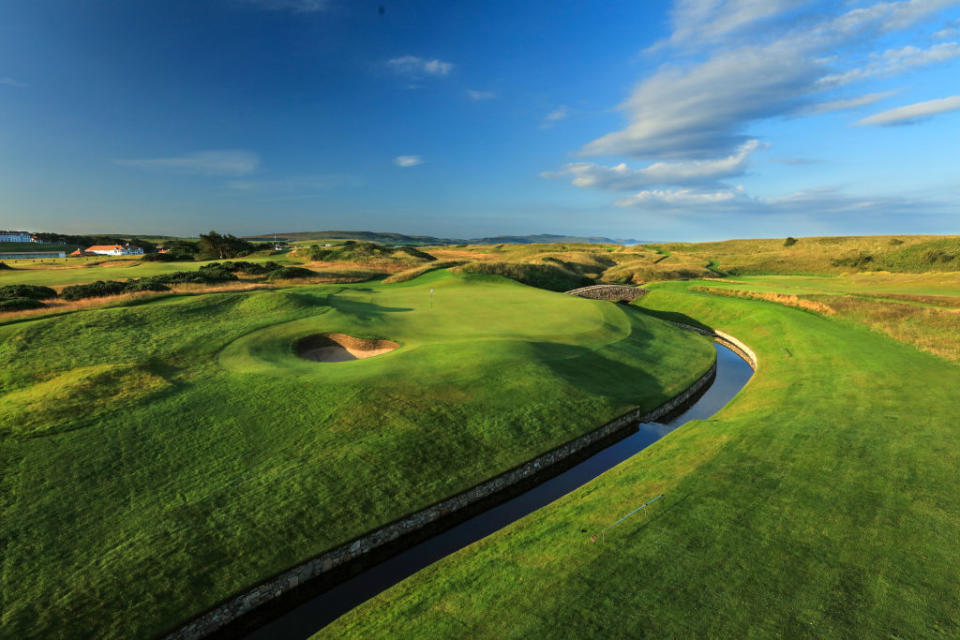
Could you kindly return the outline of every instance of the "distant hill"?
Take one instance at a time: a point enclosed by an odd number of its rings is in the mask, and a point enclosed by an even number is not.
[[[472,239],[465,241],[470,244],[523,244],[546,243],[568,243],[605,244],[633,245],[645,242],[633,239],[613,239],[606,237],[599,237],[593,236],[587,237],[547,234],[534,234],[519,236],[500,236]]]
[[[358,240],[388,244],[398,244],[418,246],[460,244],[514,244],[559,243],[618,244],[630,245],[644,243],[633,239],[614,239],[603,237],[584,237],[548,234],[539,234],[516,236],[502,236],[468,239],[442,238],[430,236],[416,236],[386,232],[350,231],[319,231],[315,232],[295,232],[272,234],[264,234],[244,237],[249,240],[272,240],[275,236],[279,239],[294,242],[331,239]]]
[[[455,239],[440,238],[429,236],[414,236],[396,233],[384,232],[352,231],[319,231],[315,232],[294,232],[271,234],[262,234],[254,236],[243,236],[248,240],[271,240],[275,237],[280,240],[295,242],[328,240],[332,239],[353,240],[372,242],[383,244],[419,245],[458,244],[466,241]]]

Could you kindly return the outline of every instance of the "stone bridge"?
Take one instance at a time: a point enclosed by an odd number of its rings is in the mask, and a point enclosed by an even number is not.
[[[630,302],[641,297],[647,293],[647,290],[638,287],[627,285],[601,284],[574,289],[566,292],[568,294],[584,298],[598,300],[620,302]]]

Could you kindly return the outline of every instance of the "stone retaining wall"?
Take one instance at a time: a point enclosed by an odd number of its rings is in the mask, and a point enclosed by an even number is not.
[[[676,411],[703,392],[712,382],[716,373],[716,361],[710,369],[682,393],[651,411],[644,413],[639,409],[631,411],[590,432],[463,492],[393,522],[312,558],[225,601],[165,636],[165,640],[194,640],[207,637],[228,624],[306,583],[361,559],[375,551],[402,539],[480,503],[496,499],[500,493],[509,498],[511,489],[523,484],[602,442],[630,432],[633,425],[639,422],[653,422]],[[673,323],[682,328],[693,330],[708,336],[741,354],[756,369],[756,357],[748,347],[732,336],[719,332],[714,333],[681,323]]]
[[[593,285],[571,290],[566,292],[567,294],[589,299],[620,302],[618,301],[630,302],[641,297],[647,293],[647,289],[626,285]]]
[[[749,346],[730,334],[718,329],[707,329],[684,323],[673,321],[669,321],[674,325],[680,328],[698,333],[711,338],[733,351],[748,363],[754,371],[758,370],[759,365],[759,361],[756,355]]]

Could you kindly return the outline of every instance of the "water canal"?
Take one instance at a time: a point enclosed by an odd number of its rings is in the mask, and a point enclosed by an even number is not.
[[[706,392],[684,412],[665,423],[640,423],[634,433],[594,454],[573,467],[509,500],[436,535],[362,572],[334,587],[282,613],[274,613],[272,619],[245,636],[249,640],[303,639],[308,637],[348,611],[423,568],[464,547],[502,528],[585,484],[607,470],[624,461],[689,421],[709,418],[719,411],[746,385],[753,373],[751,366],[737,354],[724,346],[717,344],[717,376]]]

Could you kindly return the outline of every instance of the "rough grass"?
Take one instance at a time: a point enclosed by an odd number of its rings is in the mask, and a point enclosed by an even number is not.
[[[814,310],[827,306],[842,319],[863,325],[927,352],[955,361],[960,361],[960,273],[897,274],[877,273],[826,278],[770,276],[762,277],[749,277],[736,283],[718,284],[709,288],[710,292],[725,295],[796,300],[795,306],[805,306]]]
[[[395,273],[387,277],[382,282],[389,283],[406,282],[419,277],[429,272],[441,269],[446,269],[464,264],[464,261],[457,261],[439,261],[416,267]]]
[[[882,271],[922,273],[932,271],[960,271],[960,236],[866,236],[862,237],[817,237],[799,238],[795,244],[785,247],[783,239],[759,239],[704,243],[670,243],[662,246],[677,256],[715,261],[718,269],[726,275],[775,274],[848,273],[858,271]]]
[[[796,295],[789,295],[773,292],[763,292],[747,291],[738,289],[700,286],[693,286],[690,290],[718,295],[763,300],[818,313],[825,315],[835,315],[836,311],[830,306],[821,302],[800,297]]]
[[[686,387],[710,365],[714,352],[706,340],[624,307],[545,292],[499,278],[455,276],[440,271],[400,284],[330,285],[146,298],[122,306],[90,308],[44,319],[25,319],[0,326],[0,537],[3,579],[0,583],[0,637],[117,638],[154,637],[239,590],[370,529],[464,489],[589,430],[633,406],[653,407]],[[393,340],[402,346],[389,354],[336,365],[297,359],[292,347],[303,336],[329,332]]]
[[[762,301],[688,292],[682,283],[656,285],[640,304],[656,312],[678,314],[721,328],[746,341],[758,353],[761,368],[744,390],[715,418],[687,425],[573,493],[412,576],[324,629],[316,638],[417,637],[525,638],[538,637],[591,638],[951,638],[960,636],[960,595],[955,582],[960,570],[960,516],[954,506],[960,491],[958,440],[960,367],[836,317],[829,318]],[[590,537],[648,499],[662,493],[647,519],[633,518],[609,533],[604,542],[591,543]]]

